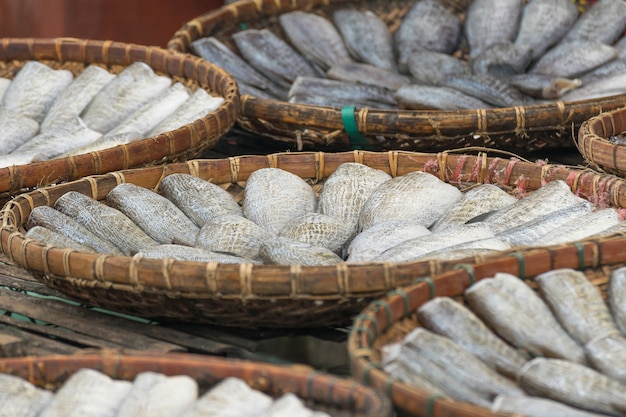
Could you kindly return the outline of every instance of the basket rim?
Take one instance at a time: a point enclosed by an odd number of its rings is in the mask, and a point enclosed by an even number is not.
[[[527,251],[494,256],[484,262],[459,264],[454,270],[447,271],[441,274],[423,278],[411,285],[399,288],[372,302],[354,319],[347,343],[348,355],[352,377],[356,380],[378,389],[383,389],[391,399],[393,406],[409,415],[423,415],[442,416],[453,411],[455,416],[470,417],[486,416],[497,417],[511,416],[507,413],[498,413],[461,401],[433,396],[411,385],[395,379],[384,371],[373,357],[374,345],[379,336],[401,320],[408,317],[422,304],[438,296],[456,296],[481,279],[491,277],[498,272],[512,273],[525,281],[541,273],[556,269],[568,268],[577,270],[596,269],[613,265],[622,265],[626,260],[626,252],[620,249],[626,242],[625,237],[616,239],[600,239],[579,244],[549,248],[537,248]]]
[[[577,136],[577,147],[582,156],[588,161],[598,167],[614,174],[622,176],[626,175],[626,163],[624,163],[624,158],[626,154],[626,148],[623,144],[611,142],[607,137],[620,133],[626,130],[626,126],[623,122],[621,117],[617,118],[616,116],[626,115],[626,106],[624,106],[613,110],[606,111],[585,121],[582,123]]]
[[[192,81],[200,88],[210,89],[225,99],[216,110],[190,123],[173,130],[125,144],[85,154],[14,166],[0,168],[0,191],[13,193],[59,180],[64,181],[77,179],[85,176],[169,161],[199,152],[214,145],[234,124],[240,110],[240,99],[238,87],[232,76],[218,66],[195,56],[153,46],[147,46],[121,42],[58,37],[60,38],[1,38],[0,43],[0,61],[11,62],[33,60],[65,63],[96,64],[127,66],[135,62],[144,62],[156,71],[173,79],[177,77]],[[142,155],[145,148],[150,150],[147,155]]]

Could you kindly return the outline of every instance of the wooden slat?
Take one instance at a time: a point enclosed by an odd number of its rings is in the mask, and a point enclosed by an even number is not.
[[[82,351],[80,349],[58,341],[23,331],[15,327],[11,327],[6,325],[0,325],[0,333],[4,338],[11,339],[7,336],[11,336],[14,338],[12,347],[13,351],[3,353],[10,353],[27,356],[34,355],[65,354],[74,354]],[[18,338],[21,342],[17,342]]]

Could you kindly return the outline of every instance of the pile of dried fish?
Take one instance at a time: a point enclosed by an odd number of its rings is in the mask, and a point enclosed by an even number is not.
[[[151,67],[141,62],[135,62],[124,69],[118,74],[113,74],[96,65],[89,65],[76,78],[69,70],[52,68],[37,61],[28,61],[11,80],[2,78],[0,88],[0,167],[35,162],[104,149],[173,130],[197,119],[218,108],[224,98],[211,96],[206,90],[200,88],[193,92],[179,82],[175,82],[169,77],[157,75]]]
[[[277,30],[249,28],[232,35],[233,50],[215,36],[200,38],[190,44],[194,53],[225,68],[237,80],[242,93],[262,98],[315,105],[450,110],[532,105],[550,100],[573,101],[626,93],[626,36],[626,3],[622,0],[598,0],[582,15],[572,0],[473,0],[463,11],[453,10],[438,0],[410,1],[407,13],[393,32],[376,10],[362,6],[344,7],[325,14],[293,10],[279,16]]]
[[[277,168],[262,168],[253,172],[245,183],[240,204],[225,188],[189,174],[176,173],[163,178],[156,191],[130,183],[122,183],[110,190],[104,203],[75,191],[66,192],[53,206],[35,206],[29,217],[26,237],[77,250],[150,258],[170,258],[205,262],[270,264],[333,265],[343,262],[405,262],[432,258],[453,259],[505,250],[518,246],[536,246],[553,245],[623,231],[626,223],[621,220],[618,210],[599,206],[575,195],[564,181],[556,180],[519,199],[495,184],[483,184],[468,188],[465,192],[427,172],[416,171],[392,178],[389,174],[360,163],[345,163],[336,168],[319,189],[291,172]]]
[[[0,374],[0,397],[2,401],[0,416],[13,417],[166,417],[231,416],[239,415],[262,417],[292,416],[297,417],[328,417],[328,414],[308,408],[301,399],[291,393],[286,393],[275,399],[260,391],[253,389],[242,379],[231,377],[226,378],[204,393],[199,393],[198,382],[186,375],[169,376],[159,373],[147,371],[138,374],[133,381],[115,380],[97,370],[84,368],[71,375],[58,390],[52,391],[40,388],[21,378],[6,374]]]
[[[383,368],[394,377],[428,392],[488,408],[492,411],[533,417],[556,416],[590,417],[603,415],[626,416],[626,374],[625,370],[626,342],[623,319],[626,315],[624,285],[626,281],[626,267],[613,270],[609,280],[609,302],[605,303],[600,292],[582,272],[570,269],[559,269],[540,274],[535,278],[538,288],[537,293],[516,276],[498,272],[494,277],[484,279],[465,290],[463,303],[448,297],[437,297],[418,307],[417,314],[421,325],[410,332],[399,342],[389,343],[381,349]]]

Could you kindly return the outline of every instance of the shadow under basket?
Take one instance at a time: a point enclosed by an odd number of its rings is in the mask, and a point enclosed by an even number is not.
[[[459,302],[463,302],[465,289],[482,279],[493,277],[497,272],[515,274],[536,290],[535,276],[556,269],[569,268],[582,271],[605,298],[611,271],[626,264],[626,237],[617,238],[602,239],[548,248],[540,248],[493,257],[480,263],[459,265],[453,270],[437,275],[418,279],[411,285],[400,288],[373,302],[355,318],[348,340],[349,359],[353,378],[370,386],[384,391],[389,395],[396,410],[401,415],[427,417],[477,417],[481,416],[500,417],[512,416],[506,413],[497,413],[470,403],[432,395],[423,390],[398,380],[383,370],[381,364],[381,348],[387,344],[401,341],[410,332],[421,325],[415,311],[424,304],[435,297],[450,297]]]
[[[7,196],[39,186],[77,179],[86,176],[124,169],[184,160],[198,156],[206,149],[212,148],[217,142],[233,125],[238,115],[240,103],[237,85],[233,78],[221,68],[196,57],[160,48],[108,41],[85,40],[69,38],[40,39],[34,38],[3,38],[0,42],[0,77],[11,78],[29,61],[38,61],[54,69],[65,69],[77,76],[89,65],[97,65],[115,75],[134,62],[143,62],[150,66],[157,74],[171,78],[173,82],[180,82],[192,91],[203,87],[210,95],[224,97],[223,101],[217,109],[198,119],[175,130],[109,148],[80,155],[59,158],[46,161],[0,168],[0,194]]]
[[[626,108],[621,108],[604,112],[585,121],[582,125],[578,133],[577,144],[579,151],[585,159],[596,169],[624,177],[626,176]]]
[[[293,393],[301,399],[307,407],[326,412],[334,416],[375,417],[389,417],[392,412],[389,399],[377,391],[351,380],[322,373],[301,365],[282,366],[256,362],[190,354],[175,353],[156,355],[142,353],[122,354],[107,351],[103,353],[90,353],[74,355],[61,355],[0,359],[0,372],[20,377],[41,388],[56,390],[72,375],[77,371],[84,368],[96,370],[105,374],[114,379],[131,381],[141,372],[157,372],[168,376],[187,375],[197,382],[199,396],[221,381],[229,377],[241,378],[252,388],[276,398],[285,393]]]
[[[395,149],[434,152],[471,146],[482,146],[515,152],[522,155],[532,151],[553,148],[572,148],[576,145],[574,136],[583,121],[602,112],[623,106],[625,95],[569,102],[554,102],[542,104],[488,109],[444,110],[386,110],[373,108],[331,107],[291,103],[242,93],[241,111],[237,124],[243,129],[292,145],[294,150],[342,151],[352,149],[385,150]],[[238,53],[231,36],[242,30],[267,28],[285,41],[286,37],[278,23],[278,16],[295,10],[315,13],[329,18],[334,10],[347,7],[374,11],[385,21],[393,34],[414,1],[407,0],[242,0],[227,5],[186,22],[171,38],[166,47],[182,52],[194,53],[191,42],[206,37],[214,37]],[[448,0],[444,2],[461,14],[467,5],[466,1]]]
[[[125,182],[156,190],[162,179],[173,173],[187,173],[222,186],[239,202],[246,181],[252,172],[267,167],[280,168],[305,179],[319,191],[325,180],[343,163],[356,162],[384,171],[395,177],[420,169],[464,190],[476,184],[494,183],[513,193],[520,186],[530,193],[549,181],[564,180],[574,193],[594,203],[617,208],[626,207],[626,180],[584,169],[523,161],[516,158],[489,157],[484,152],[477,155],[441,153],[351,151],[339,153],[307,152],[280,153],[261,156],[243,156],[220,159],[204,159],[119,171],[85,178],[36,190],[17,196],[4,206],[0,231],[1,250],[15,263],[23,267],[48,286],[88,305],[159,320],[178,320],[248,328],[308,328],[346,325],[371,301],[398,287],[412,284],[417,277],[433,275],[453,268],[459,261],[427,260],[397,263],[388,262],[342,263],[332,266],[230,264],[183,261],[89,253],[46,245],[25,236],[27,220],[34,207],[45,205],[54,206],[57,199],[69,191],[77,191],[102,202],[113,187]],[[486,255],[477,255],[463,261],[480,262]]]

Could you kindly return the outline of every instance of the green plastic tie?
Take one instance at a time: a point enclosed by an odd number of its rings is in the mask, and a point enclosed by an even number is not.
[[[426,406],[426,416],[429,417],[434,417],[434,408],[436,400],[440,399],[445,397],[441,395],[434,394],[427,399]]]
[[[370,328],[362,325],[354,327],[353,327],[351,332],[356,333],[362,332],[366,333],[368,345],[371,346],[372,344],[372,334]]]
[[[370,147],[368,142],[366,138],[359,132],[355,116],[355,106],[344,106],[341,110],[342,121],[346,132],[354,149],[367,149]]]
[[[414,282],[417,284],[422,282],[426,282],[429,286],[429,299],[433,299],[435,296],[435,285],[433,280],[429,277],[423,277],[416,279]]]
[[[392,313],[391,308],[389,304],[383,300],[378,299],[380,300],[376,300],[371,303],[372,308],[376,308],[376,311],[380,311],[381,308],[385,310],[386,316],[386,320],[385,327],[382,332],[384,332],[388,329],[391,323],[392,317]]]
[[[511,254],[516,257],[518,261],[518,277],[523,280],[524,279],[526,275],[525,264],[525,259],[523,254],[519,252],[515,252]]]
[[[459,264],[454,267],[454,269],[463,269],[468,273],[470,280],[470,286],[474,284],[475,282],[475,274],[473,266],[468,264]]]
[[[577,252],[579,261],[578,270],[582,270],[585,269],[585,261],[584,246],[583,242],[575,242],[574,244],[577,249]]]
[[[246,23],[245,22],[241,22],[240,25],[241,30],[245,30],[249,28],[248,27]]]
[[[399,295],[403,298],[404,302],[405,309],[404,310],[403,317],[408,315],[410,312],[410,303],[408,297],[408,296],[404,290],[400,288],[398,288],[388,293],[389,296],[398,295]]]
[[[377,338],[378,336],[378,332],[379,326],[377,318],[372,315],[368,314],[360,314],[356,316],[355,316],[353,320],[354,323],[367,320],[373,323],[376,335],[373,337]],[[358,326],[358,328],[363,328],[366,326]],[[370,332],[367,333],[370,334]]]
[[[370,371],[373,369],[381,369],[380,365],[376,364],[375,363],[370,361],[366,363],[363,375],[363,381],[365,385],[370,385]]]

